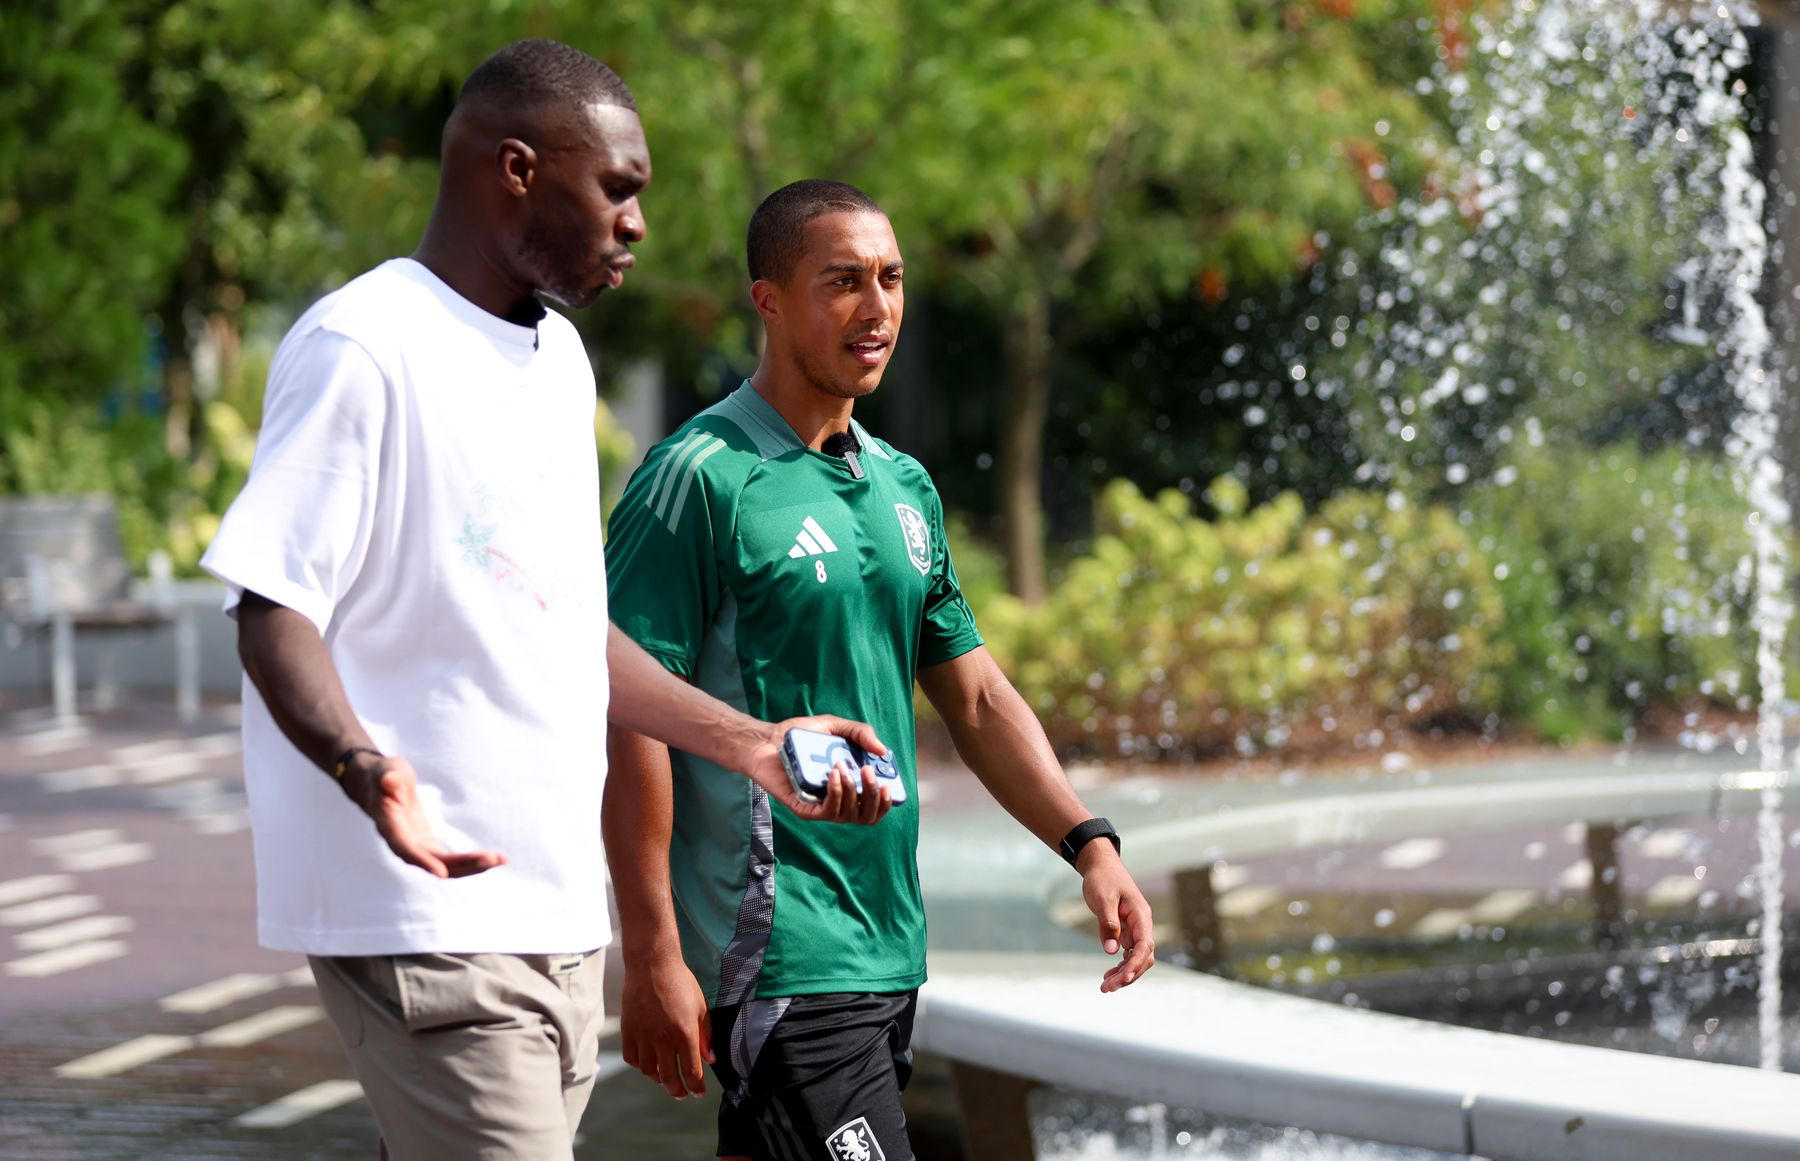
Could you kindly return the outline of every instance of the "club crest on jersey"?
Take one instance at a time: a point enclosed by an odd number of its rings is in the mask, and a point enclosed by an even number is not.
[[[834,1161],[886,1161],[884,1153],[866,1119],[860,1117],[835,1130],[827,1139],[827,1145]]]
[[[900,523],[910,562],[922,575],[930,573],[931,555],[927,522],[924,517],[916,508],[900,502],[895,507]]]

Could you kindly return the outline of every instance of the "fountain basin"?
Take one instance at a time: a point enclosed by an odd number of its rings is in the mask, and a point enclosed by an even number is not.
[[[924,991],[915,1041],[921,1049],[1012,1076],[1140,1101],[1166,1101],[1214,1113],[1391,1143],[1494,1158],[1603,1158],[1792,1157],[1800,1154],[1800,1076],[1630,1053],[1462,1028],[1319,1002],[1165,967],[1111,997],[1097,993],[1103,962],[1081,937],[1055,924],[1051,911],[1079,897],[1079,882],[1053,854],[999,828],[991,812],[934,819],[920,856],[933,923],[932,979]],[[1718,762],[1675,757],[1662,769],[1579,761],[1421,777],[1427,784],[1384,782],[1264,785],[1227,802],[1208,801],[1208,788],[1141,780],[1088,799],[1122,826],[1133,871],[1143,880],[1218,859],[1515,822],[1753,810],[1765,778]]]

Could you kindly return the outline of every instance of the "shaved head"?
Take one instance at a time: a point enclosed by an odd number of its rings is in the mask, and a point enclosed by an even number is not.
[[[553,40],[535,39],[515,42],[495,52],[469,76],[458,95],[457,108],[505,109],[539,115],[552,110],[569,112],[597,105],[614,105],[636,112],[634,98],[623,80],[606,65],[583,51]]]
[[[806,249],[806,225],[819,216],[835,213],[884,213],[876,202],[861,190],[846,183],[819,179],[806,179],[789,184],[767,196],[752,215],[747,232],[746,252],[748,273],[752,281],[763,279],[785,284]]]
[[[559,42],[539,39],[508,44],[478,66],[464,84],[443,133],[438,202],[428,234],[428,251],[441,266],[452,263],[451,253],[467,254],[479,280],[499,282],[494,297],[506,299],[493,313],[529,322],[543,312],[532,291],[571,307],[585,306],[604,290],[618,286],[634,260],[629,247],[644,236],[643,211],[636,198],[651,178],[649,153],[630,90],[610,68],[585,52]]]

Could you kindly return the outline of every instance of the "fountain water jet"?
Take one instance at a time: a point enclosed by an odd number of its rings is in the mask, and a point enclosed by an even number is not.
[[[1672,5],[1660,0],[1520,0],[1505,16],[1475,22],[1483,77],[1449,65],[1428,83],[1447,93],[1458,123],[1452,168],[1470,183],[1451,197],[1441,190],[1404,202],[1387,215],[1380,252],[1342,260],[1371,322],[1370,342],[1320,379],[1368,400],[1364,430],[1378,432],[1359,476],[1443,487],[1509,487],[1515,474],[1505,451],[1514,441],[1537,447],[1552,433],[1593,423],[1594,394],[1629,369],[1630,383],[1692,374],[1693,356],[1722,388],[1699,406],[1700,419],[1724,430],[1685,432],[1683,443],[1723,451],[1748,510],[1748,549],[1734,582],[1754,640],[1757,763],[1764,789],[1758,833],[1760,1063],[1779,1069],[1784,846],[1779,807],[1789,759],[1783,741],[1786,642],[1792,615],[1788,540],[1791,524],[1779,454],[1781,402],[1763,293],[1769,246],[1763,185],[1747,127],[1748,28],[1758,20],[1749,4]],[[1662,295],[1656,277],[1667,278],[1666,315],[1650,343],[1611,322],[1622,298]],[[1733,633],[1718,601],[1676,592],[1673,616],[1688,635]],[[1646,230],[1637,267],[1618,263],[1632,243],[1605,234],[1614,219]],[[1682,494],[1663,497],[1682,554],[1687,553]],[[1749,681],[1728,672],[1717,683],[1748,705]],[[1652,360],[1643,367],[1607,365],[1636,353]],[[1620,273],[1647,280],[1620,286]]]

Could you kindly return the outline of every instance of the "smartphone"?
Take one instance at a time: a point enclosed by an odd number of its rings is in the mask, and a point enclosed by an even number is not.
[[[887,788],[892,803],[897,805],[907,800],[904,784],[890,754],[884,756],[871,754],[847,739],[831,734],[800,728],[787,730],[782,750],[783,758],[797,795],[809,802],[823,801],[828,789],[830,773],[835,765],[842,763],[851,768],[851,788],[859,794],[862,782],[860,772],[863,766],[871,766],[877,778],[877,786]]]

